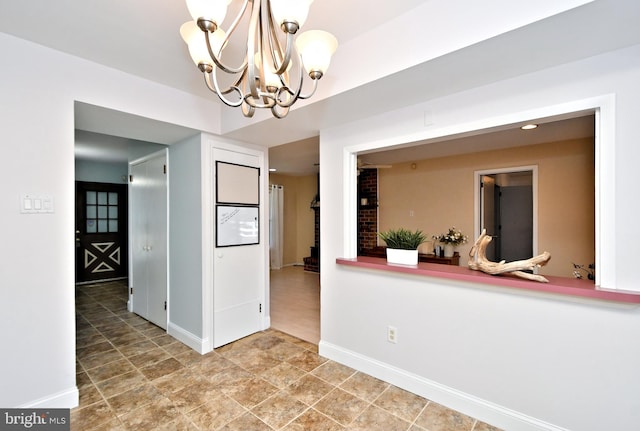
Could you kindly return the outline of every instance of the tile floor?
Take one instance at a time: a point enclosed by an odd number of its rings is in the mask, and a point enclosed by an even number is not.
[[[497,431],[491,426],[317,355],[317,346],[276,330],[267,330],[222,347],[206,355],[200,355],[166,334],[163,330],[126,310],[126,284],[121,281],[77,287],[77,382],[80,392],[80,406],[71,412],[71,429],[80,431],[99,430],[165,430],[286,431],[379,430],[442,431],[446,430]]]
[[[317,345],[320,340],[320,285],[319,274],[305,271],[302,266],[288,266],[278,270],[270,270],[270,309],[271,327]]]

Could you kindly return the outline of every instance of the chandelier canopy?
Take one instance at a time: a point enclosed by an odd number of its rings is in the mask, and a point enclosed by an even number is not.
[[[337,46],[337,39],[329,33],[319,30],[307,31],[295,36],[307,18],[309,7],[313,0],[243,0],[238,13],[226,31],[220,27],[224,20],[231,0],[185,0],[193,20],[182,25],[180,29],[181,36],[188,46],[191,57],[203,75],[207,87],[218,95],[225,104],[232,107],[241,107],[244,116],[252,118],[257,108],[269,108],[275,117],[282,118],[287,115],[291,106],[299,99],[307,99],[315,93],[318,81],[326,71]],[[243,60],[237,59],[238,65],[229,65],[225,50],[234,32],[248,20],[246,50]],[[313,85],[308,95],[302,95],[304,68]],[[221,70],[224,74],[219,76]]]

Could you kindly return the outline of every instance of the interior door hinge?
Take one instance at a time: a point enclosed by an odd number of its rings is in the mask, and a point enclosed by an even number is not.
[[[164,310],[167,310],[167,301],[164,301]]]
[[[259,307],[259,313],[262,313],[262,305],[260,302]]]
[[[133,175],[129,175],[129,182],[132,183],[133,181]]]
[[[133,295],[133,287],[131,287],[130,290],[130,295]]]
[[[167,166],[165,163],[163,166],[163,173],[166,174],[167,172]]]

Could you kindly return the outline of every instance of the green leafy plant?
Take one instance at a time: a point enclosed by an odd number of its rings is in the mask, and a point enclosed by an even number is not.
[[[458,245],[466,243],[468,241],[468,237],[454,227],[450,227],[448,232],[440,235],[433,236],[433,239],[446,244]]]
[[[379,237],[384,240],[388,247],[393,249],[416,250],[420,244],[424,243],[427,239],[427,237],[421,230],[412,231],[402,228],[396,230],[392,229],[387,231],[378,233]]]

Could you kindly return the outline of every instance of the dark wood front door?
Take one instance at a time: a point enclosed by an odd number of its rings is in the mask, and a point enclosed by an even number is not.
[[[127,241],[127,231],[128,227],[127,216],[127,184],[115,184],[84,182],[76,181],[76,283],[126,277],[128,272]]]

